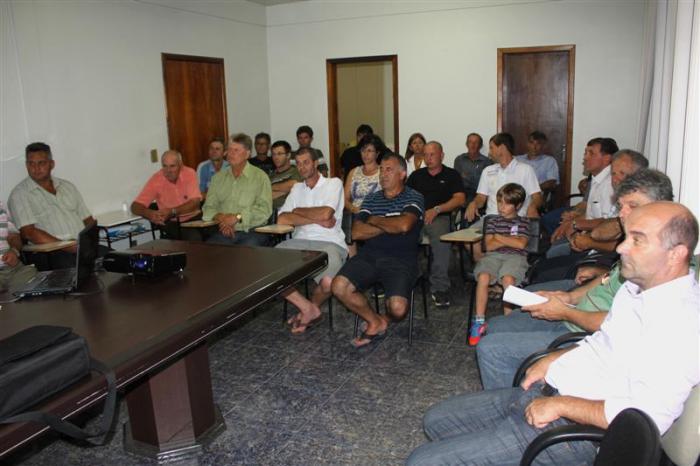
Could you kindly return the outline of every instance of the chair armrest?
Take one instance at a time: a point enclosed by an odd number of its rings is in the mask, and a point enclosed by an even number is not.
[[[551,353],[558,351],[558,348],[549,348],[532,353],[524,360],[518,368],[514,376],[512,384],[513,387],[518,387],[525,375],[527,369],[536,362]]]
[[[559,337],[549,344],[548,348],[533,353],[523,360],[521,364],[518,368],[514,376],[512,384],[513,387],[518,387],[523,379],[528,368],[536,362],[549,354],[558,350],[562,345],[579,341],[590,333],[585,332],[570,332]]]
[[[605,430],[594,426],[576,424],[556,427],[546,431],[536,437],[527,447],[521,459],[520,466],[529,466],[541,451],[553,445],[564,442],[577,441],[593,441],[600,442],[605,434]]]
[[[590,332],[571,332],[560,336],[551,342],[547,347],[549,349],[559,348],[564,345],[570,343],[574,343],[582,340],[587,336],[591,334]]]

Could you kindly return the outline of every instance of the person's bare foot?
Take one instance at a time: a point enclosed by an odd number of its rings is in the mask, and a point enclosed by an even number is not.
[[[302,334],[308,329],[314,326],[320,322],[322,318],[321,310],[318,307],[312,306],[310,314],[300,312],[297,319],[293,323],[291,332],[294,334]]]
[[[368,321],[364,330],[360,337],[354,338],[350,343],[357,348],[367,345],[379,338],[383,338],[385,335],[389,325],[389,321],[387,317],[383,315],[379,315],[380,325],[371,325]]]

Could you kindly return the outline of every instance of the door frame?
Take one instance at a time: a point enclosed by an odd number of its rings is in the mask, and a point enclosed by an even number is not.
[[[399,127],[398,94],[398,55],[389,55],[371,56],[330,59],[326,59],[327,83],[328,108],[329,148],[329,159],[331,173],[335,176],[339,176],[339,167],[335,167],[335,161],[342,155],[336,153],[339,139],[338,110],[337,93],[337,66],[341,64],[356,63],[379,62],[390,62],[392,66],[393,110],[394,126],[394,152],[399,154]]]
[[[572,175],[571,171],[573,131],[574,99],[575,52],[576,46],[572,43],[567,45],[540,46],[526,47],[502,48],[497,48],[497,131],[501,133],[502,129],[503,91],[504,55],[513,54],[539,53],[546,52],[568,52],[569,59],[568,68],[568,87],[567,120],[566,148],[564,164],[564,180],[560,183],[560,187],[563,197],[569,196]]]
[[[221,89],[223,109],[223,115],[225,132],[228,133],[229,129],[227,114],[226,83],[224,58],[199,56],[167,53],[161,53],[161,57],[165,108],[166,125],[168,132],[168,144],[169,148],[173,148],[173,142],[171,134],[170,121],[170,115],[168,114],[167,93],[166,84],[167,86],[166,73],[166,62],[170,60],[175,61],[183,61],[209,63],[221,65],[222,76]],[[230,134],[224,134],[223,136],[227,141]]]

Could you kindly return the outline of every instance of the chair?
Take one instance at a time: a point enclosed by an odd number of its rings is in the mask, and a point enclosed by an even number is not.
[[[683,411],[661,438],[661,460],[651,464],[665,466],[696,466],[700,460],[700,385],[696,385],[691,391],[684,405]],[[558,350],[561,346],[579,341],[590,334],[586,332],[572,332],[563,335],[551,342],[547,349],[536,352],[526,358],[516,372],[513,382],[513,387],[519,386],[525,374],[527,368],[543,357],[552,352]],[[566,426],[571,428],[588,426]],[[638,464],[636,463],[616,463],[620,464]]]
[[[513,387],[518,387],[523,379],[528,368],[543,357],[555,351],[559,350],[562,346],[574,343],[581,340],[591,334],[587,332],[570,332],[558,337],[549,344],[546,349],[535,352],[526,357],[516,371],[512,384]]]
[[[536,437],[528,446],[521,459],[520,466],[529,466],[541,451],[558,443],[582,440],[600,442],[600,446],[593,466],[658,466],[661,454],[659,430],[653,420],[646,413],[634,408],[628,408],[619,413],[605,430],[593,426],[577,425],[560,426],[549,430]]]
[[[159,233],[159,237],[161,238],[178,240],[182,239],[182,231],[181,224],[179,216],[174,217],[176,218],[170,220],[164,225],[158,225],[153,223],[149,221],[150,228],[154,241],[156,238],[156,231],[160,232]],[[157,203],[154,202],[149,205],[149,209],[155,210],[159,209]],[[172,232],[168,232],[168,226],[173,224],[175,232],[173,236]]]
[[[681,416],[677,418],[661,439],[663,465],[691,466],[696,465],[700,462],[700,385],[696,385],[692,390],[688,398],[685,403]]]

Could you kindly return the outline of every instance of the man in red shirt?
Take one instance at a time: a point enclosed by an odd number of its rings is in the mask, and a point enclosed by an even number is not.
[[[181,239],[196,240],[200,239],[198,232],[194,229],[182,229],[181,237],[176,219],[182,222],[190,220],[199,214],[200,204],[202,197],[198,185],[197,174],[193,169],[183,165],[181,153],[174,150],[169,150],[163,153],[161,160],[162,169],[155,173],[147,182],[141,192],[131,204],[131,211],[136,215],[142,216],[154,224],[162,227],[161,236],[173,239]],[[156,209],[148,208],[155,201]],[[191,234],[197,237],[185,237]]]

